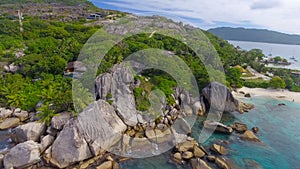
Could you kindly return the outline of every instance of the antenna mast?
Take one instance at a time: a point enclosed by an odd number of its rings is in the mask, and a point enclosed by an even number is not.
[[[22,19],[23,21],[23,14],[19,9],[18,12],[19,19],[20,27],[20,32],[23,36],[24,32],[23,25]]]

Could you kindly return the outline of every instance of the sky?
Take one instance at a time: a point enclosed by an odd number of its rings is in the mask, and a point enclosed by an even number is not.
[[[267,29],[292,34],[300,34],[300,0],[105,0],[89,0],[101,8],[118,10],[132,13],[140,15],[162,15],[178,21],[179,20],[206,30],[210,28],[221,27],[241,27],[250,28]]]

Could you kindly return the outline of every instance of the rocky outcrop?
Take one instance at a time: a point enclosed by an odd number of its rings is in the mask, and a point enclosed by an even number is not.
[[[212,169],[207,163],[199,158],[195,158],[197,159],[192,159],[191,162],[192,169]]]
[[[101,75],[96,78],[96,84],[97,90],[96,88],[98,98],[101,99],[106,100],[107,96],[111,95],[113,103],[113,104],[119,115],[125,123],[126,124],[130,126],[134,126],[138,123],[136,107],[132,89],[131,90],[130,86],[134,85],[134,77],[130,69],[124,65],[120,64],[121,65],[116,65],[111,69],[111,73],[106,73]]]
[[[5,119],[1,124],[0,122],[0,130],[3,130],[15,127],[19,125],[20,121],[18,118],[9,118]]]
[[[70,121],[64,128],[58,136],[56,140],[54,142],[52,146],[50,163],[59,168],[64,168],[69,166],[75,163],[89,158],[93,156],[86,141],[83,134],[79,132],[78,126],[78,122],[79,121],[75,120],[74,121]]]
[[[30,140],[38,142],[41,136],[45,133],[46,127],[45,123],[34,122],[30,122],[32,123],[29,123],[19,126],[18,127],[14,129],[12,138],[15,143],[20,143],[25,142]]]
[[[6,169],[15,168],[24,168],[30,166],[39,162],[40,160],[40,145],[37,143],[33,141],[28,141],[17,145],[10,150],[8,154],[5,155],[4,160],[4,166]]]
[[[245,132],[241,137],[242,140],[244,140],[256,142],[261,142],[260,139],[251,131],[249,130]]]
[[[209,104],[212,109],[219,112],[232,112],[237,111],[241,113],[246,112],[253,108],[253,105],[247,104],[244,103],[234,98],[230,90],[225,86],[219,83],[215,82],[211,82],[209,85],[202,90],[202,93],[205,99]]]
[[[219,122],[212,121],[208,120],[207,120],[203,122],[204,124],[204,128],[212,130],[216,130],[214,131],[222,133],[230,134],[234,131],[233,130],[232,128],[225,125]]]
[[[4,155],[2,154],[0,154],[0,168],[3,168],[3,163]]]

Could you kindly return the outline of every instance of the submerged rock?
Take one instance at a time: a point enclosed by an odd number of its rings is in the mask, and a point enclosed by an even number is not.
[[[17,145],[10,150],[8,154],[5,155],[4,160],[4,166],[6,169],[15,168],[25,168],[32,165],[37,163],[41,160],[40,157],[40,145],[37,143],[33,141],[26,141],[28,142],[21,143]]]
[[[197,159],[192,159],[191,162],[192,169],[212,169],[207,163],[199,158],[195,158]]]
[[[177,153],[179,152],[175,153],[172,157],[172,159],[175,163],[179,164],[182,164],[182,158],[181,153]]]
[[[217,166],[221,169],[232,169],[232,167],[228,164],[226,160],[223,159],[218,157],[219,158],[216,158],[215,162]]]

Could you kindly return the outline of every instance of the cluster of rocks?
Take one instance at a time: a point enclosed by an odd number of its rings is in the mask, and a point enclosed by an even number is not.
[[[189,137],[186,141],[182,143],[177,145],[174,149],[171,159],[173,162],[179,165],[186,164],[190,163],[192,169],[212,169],[213,166],[217,166],[220,168],[224,169],[228,169],[232,168],[228,162],[223,158],[221,156],[227,154],[228,150],[224,147],[220,145],[216,144],[214,144],[210,147],[209,151],[207,150],[202,146],[197,143],[194,139]]]
[[[230,112],[235,111],[243,112],[248,110],[250,106],[243,103],[235,99],[227,88],[218,83],[212,83],[201,91],[203,95],[199,98],[194,98],[186,91],[179,87],[175,91],[173,96],[177,104],[158,110],[160,115],[159,118],[153,119],[136,110],[133,93],[133,89],[136,83],[130,69],[121,65],[115,65],[109,73],[102,74],[96,78],[97,101],[85,108],[77,117],[73,117],[71,113],[67,112],[63,112],[52,118],[51,125],[47,127],[44,123],[36,122],[35,114],[26,112],[19,109],[11,110],[5,109],[1,109],[0,118],[0,129],[4,129],[13,128],[11,138],[17,145],[1,156],[3,159],[3,164],[6,169],[11,168],[39,168],[43,166],[59,168],[77,168],[82,169],[92,167],[102,169],[116,169],[119,161],[122,161],[117,157],[112,158],[109,152],[113,153],[116,149],[124,153],[128,152],[128,146],[133,154],[144,149],[152,148],[154,142],[157,145],[171,145],[175,143],[181,143],[175,147],[175,152],[172,158],[176,163],[181,164],[189,161],[194,168],[205,166],[209,168],[208,162],[212,162],[221,168],[230,168],[225,160],[219,157],[227,152],[224,147],[217,145],[212,145],[209,153],[193,139],[187,136],[191,131],[191,126],[185,117],[196,115],[204,115],[207,109],[213,108],[218,111]],[[219,123],[207,122],[208,126],[215,126],[220,131],[231,133],[233,130],[240,131],[244,130],[239,124],[229,127]],[[246,129],[242,138],[247,140],[255,140],[255,134]],[[106,101],[108,94],[112,95],[112,103],[110,104]],[[218,156],[211,156],[215,153]],[[221,99],[225,99],[225,104]],[[19,155],[24,153],[24,157]],[[224,107],[220,106],[222,103]]]
[[[20,109],[19,108],[15,109],[10,109],[0,108],[0,130],[3,130],[11,128],[16,127],[30,118],[31,116],[27,111],[23,111]]]

